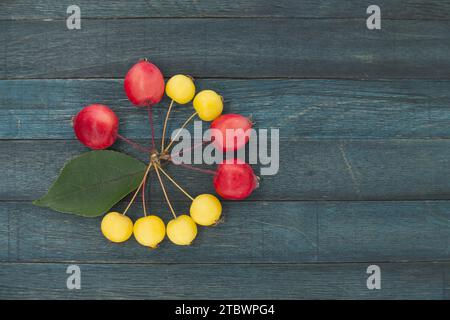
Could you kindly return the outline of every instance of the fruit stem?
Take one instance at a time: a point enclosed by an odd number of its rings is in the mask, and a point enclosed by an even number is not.
[[[207,169],[195,168],[197,167],[192,166],[182,163],[175,163],[170,159],[169,159],[174,165],[184,167],[191,170],[201,172],[203,173],[215,175],[216,173],[215,171]]]
[[[149,172],[151,167],[152,167],[153,163],[151,162],[147,167],[146,172],[145,170],[144,176],[139,186],[136,190],[132,198],[129,203],[125,209],[123,213],[123,215],[125,215],[127,211],[128,211],[134,201],[136,197],[143,185]]]
[[[165,189],[164,184],[159,173],[158,164],[157,166],[155,162],[155,170],[162,189],[164,195],[167,203],[169,207],[171,212],[175,219],[177,218],[177,217],[169,199],[167,193]]]
[[[183,193],[191,200],[193,201],[195,199],[183,188],[168,174],[157,164],[156,165],[161,172],[165,175],[168,180],[170,181]]]
[[[143,146],[138,143],[131,140],[119,134],[117,134],[117,137],[123,141],[129,144],[136,149],[146,153],[149,153],[150,150],[149,150]]]
[[[178,154],[178,156],[182,156],[184,152],[190,151],[202,146],[207,143],[211,141],[206,140],[193,146],[189,148],[181,150]]]
[[[182,129],[187,126],[187,125],[197,114],[197,112],[195,112],[186,120],[177,133],[173,139],[172,138],[168,146],[164,149],[163,153],[167,151],[179,135],[180,134]]]
[[[168,109],[165,120],[163,128],[162,138],[161,145],[161,154],[164,149],[165,139],[165,135],[168,121],[170,113],[174,103],[174,99],[173,101],[172,99]]]
[[[151,105],[148,105],[148,116],[151,129],[152,149],[155,149],[155,134],[153,118],[152,107]]]
[[[145,190],[147,179],[147,175],[144,179],[144,182],[142,188],[142,202],[144,214],[144,216],[147,216],[147,211],[145,197]]]

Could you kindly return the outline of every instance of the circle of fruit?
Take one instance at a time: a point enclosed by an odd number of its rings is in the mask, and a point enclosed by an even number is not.
[[[82,189],[86,179],[92,180],[101,171],[102,167],[114,167],[116,161],[128,161],[126,168],[143,166],[143,164],[121,153],[110,151],[94,151],[69,162],[63,169],[58,179],[44,197],[35,201],[35,205],[46,206],[58,211],[89,216],[101,215],[128,194],[134,191],[133,196],[123,212],[109,212],[104,215],[101,224],[101,231],[108,240],[117,243],[125,242],[133,235],[138,243],[149,248],[157,248],[166,236],[176,245],[190,245],[197,236],[197,226],[216,226],[222,219],[222,206],[220,200],[212,194],[199,194],[194,197],[176,182],[163,168],[163,163],[172,162],[170,149],[181,130],[166,144],[166,131],[170,114],[175,104],[184,105],[191,102],[195,111],[180,128],[186,127],[196,116],[204,121],[211,121],[213,146],[222,152],[235,151],[245,146],[250,137],[249,131],[253,124],[248,118],[238,114],[223,114],[223,97],[212,90],[204,90],[197,93],[193,77],[179,74],[172,76],[165,85],[163,75],[157,66],[143,58],[127,72],[124,82],[125,93],[132,104],[140,108],[146,107],[152,132],[152,147],[147,148],[119,134],[119,118],[109,107],[101,104],[92,104],[85,107],[72,119],[73,129],[78,140],[87,147],[96,150],[106,149],[119,139],[148,154],[149,161],[144,170],[140,169],[139,175],[132,173],[126,174],[128,184],[123,183],[113,193],[104,206],[92,209],[93,214],[88,214],[91,203],[95,203],[95,191],[83,200],[70,198],[78,189]],[[250,165],[237,158],[231,158],[220,163],[215,171],[201,169],[185,165],[188,168],[214,174],[213,185],[218,195],[224,199],[239,200],[246,198],[258,187],[258,179]],[[148,177],[151,171],[155,172],[167,204],[173,217],[166,226],[161,218],[155,215],[148,215],[145,198],[145,190]],[[152,111],[152,107],[162,100],[164,93],[171,99],[164,122],[160,149],[156,147]],[[162,178],[167,179],[191,201],[189,213],[177,215],[171,203]],[[134,222],[126,215],[140,191],[142,195],[143,216]],[[107,193],[109,188],[102,188],[91,182],[89,188],[97,187],[97,193]],[[92,170],[87,174],[93,176],[83,180],[80,175],[81,170]],[[71,176],[73,180],[79,180],[77,186],[75,181],[65,182],[65,176]],[[221,134],[215,138],[214,130]],[[80,202],[84,205],[83,209],[79,208]],[[98,168],[91,168],[95,163]]]

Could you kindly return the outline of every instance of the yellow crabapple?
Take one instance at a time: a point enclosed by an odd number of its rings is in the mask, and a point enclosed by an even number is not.
[[[193,105],[200,118],[205,121],[211,121],[217,118],[222,113],[223,109],[223,102],[222,97],[212,90],[203,90],[196,95],[193,102]]]
[[[201,194],[195,198],[192,202],[190,209],[190,215],[195,222],[200,225],[205,226],[210,226],[216,224],[219,220],[221,216],[222,210],[222,206],[218,198],[213,195],[209,194]]]
[[[193,81],[190,77],[180,74],[174,76],[169,79],[166,85],[166,94],[173,100],[179,104],[185,104],[191,101],[195,94],[196,89]]]
[[[104,236],[110,241],[118,243],[123,242],[129,239],[132,234],[133,230],[133,223],[130,218],[124,215],[117,212],[110,212],[104,216],[101,223],[101,230]]]
[[[167,236],[174,244],[179,245],[190,245],[196,237],[197,233],[197,227],[194,221],[190,216],[186,215],[181,215],[176,218],[170,221],[167,226]]]
[[[137,242],[144,246],[147,246],[152,248],[156,248],[159,244],[165,237],[165,225],[161,218],[154,215],[150,215],[145,217],[140,218],[135,222],[133,231],[135,239],[137,240]]]

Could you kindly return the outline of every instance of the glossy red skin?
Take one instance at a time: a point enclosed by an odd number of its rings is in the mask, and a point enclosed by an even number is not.
[[[251,167],[251,166],[236,159],[228,160],[218,166],[213,182],[216,191],[222,198],[232,200],[241,200],[247,198],[258,186],[258,180]]]
[[[107,148],[113,144],[117,137],[118,125],[119,121],[117,116],[111,109],[104,105],[98,104],[93,104],[82,109],[73,119],[73,127],[76,135],[79,141],[91,149],[103,149]]]
[[[124,81],[124,87],[126,94],[131,102],[136,106],[141,107],[155,104],[161,101],[165,88],[164,78],[158,67],[151,63],[145,60],[142,60],[135,64],[128,72]]]
[[[224,114],[219,117],[212,122],[210,128],[212,129],[219,130],[222,136],[222,139],[216,135],[212,131],[212,137],[214,137],[213,143],[216,147],[224,152],[233,151],[240,149],[248,143],[250,136],[250,130],[248,130],[252,128],[252,122],[248,118],[238,114]],[[236,132],[227,139],[226,135],[227,129],[241,129],[245,132],[243,141],[238,141],[237,136],[238,132]]]

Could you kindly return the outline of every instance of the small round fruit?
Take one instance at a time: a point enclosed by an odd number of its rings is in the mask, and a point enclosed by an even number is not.
[[[179,74],[174,76],[169,79],[166,85],[166,94],[173,100],[179,104],[186,104],[192,100],[195,94],[196,89],[193,81],[190,77],[183,75]]]
[[[93,104],[83,108],[73,119],[73,127],[75,134],[80,142],[92,149],[103,149],[107,148],[113,144],[117,138],[117,134],[119,121],[117,116],[111,109],[104,105],[100,104]]]
[[[186,215],[181,215],[176,218],[170,221],[167,226],[167,235],[172,242],[177,245],[190,245],[196,237],[197,233],[197,227],[194,221],[190,216]]]
[[[118,243],[123,242],[129,239],[133,232],[133,223],[130,218],[124,215],[117,212],[110,212],[103,217],[101,224],[101,230],[104,236],[109,240],[113,242]]]
[[[194,199],[191,205],[190,210],[190,214],[193,220],[198,224],[204,226],[210,226],[216,224],[219,220],[221,216],[222,211],[222,207],[220,201],[214,195],[208,194],[201,194]]]
[[[218,166],[213,182],[216,191],[222,198],[233,200],[241,200],[247,198],[258,186],[258,179],[250,165],[247,164],[237,159],[226,160],[226,161]]]
[[[155,104],[161,101],[164,93],[164,79],[162,74],[158,67],[146,60],[141,60],[133,66],[131,68],[126,75],[124,82],[124,88],[129,100],[135,105],[139,107],[151,105]]]
[[[135,222],[133,231],[135,239],[137,240],[137,242],[144,246],[147,246],[152,248],[156,248],[160,242],[164,239],[165,235],[165,225],[163,221],[158,216],[150,215],[139,219]]]
[[[211,121],[215,119],[222,113],[223,109],[223,104],[222,97],[214,91],[210,90],[203,90],[196,95],[193,102],[193,105],[199,116],[201,120],[207,121]]]
[[[215,146],[224,152],[233,151],[240,149],[248,143],[251,133],[252,123],[248,118],[238,114],[224,114],[214,120],[211,124],[213,143]]]

